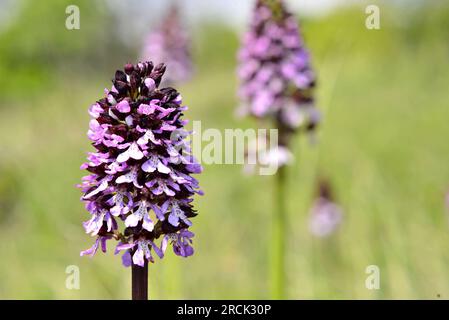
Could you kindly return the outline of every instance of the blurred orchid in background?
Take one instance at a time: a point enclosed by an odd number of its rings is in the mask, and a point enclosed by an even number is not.
[[[309,229],[312,234],[317,237],[328,237],[335,233],[342,222],[343,216],[343,212],[340,206],[334,202],[334,199],[329,181],[324,179],[320,180],[318,185],[317,196],[310,211]]]
[[[170,85],[182,83],[190,79],[193,73],[193,67],[190,49],[190,39],[186,29],[181,20],[180,10],[176,3],[172,3],[168,10],[167,14],[156,28],[146,36],[142,54],[142,59],[146,60],[150,59],[156,63],[164,62],[167,67],[166,74],[164,78],[164,85]]]
[[[279,0],[258,0],[253,15],[249,30],[243,37],[242,45],[238,54],[238,74],[241,84],[238,94],[242,101],[237,114],[244,115],[249,115],[274,122],[274,126],[280,130],[280,144],[287,147],[290,135],[298,129],[313,131],[320,120],[320,114],[314,106],[313,89],[316,83],[315,75],[310,64],[310,57],[299,31],[298,24],[295,16],[288,12],[283,2]]]

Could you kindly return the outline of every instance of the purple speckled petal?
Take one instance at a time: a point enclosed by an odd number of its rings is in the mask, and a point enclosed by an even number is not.
[[[153,231],[154,227],[154,224],[149,215],[150,214],[145,214],[143,218],[143,222],[142,227],[148,231],[150,232]]]
[[[175,214],[173,212],[171,213],[170,214],[168,218],[169,223],[174,226],[177,227],[179,224],[179,217]]]

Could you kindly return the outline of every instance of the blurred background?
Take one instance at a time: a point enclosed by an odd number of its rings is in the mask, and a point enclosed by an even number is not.
[[[365,25],[367,3],[360,1],[317,1],[287,0],[289,8],[297,14],[318,75],[317,102],[325,118],[317,135],[318,143],[311,145],[306,137],[295,137],[295,162],[288,170],[288,217],[289,221],[287,261],[288,297],[292,299],[350,299],[449,298],[449,233],[445,195],[449,188],[449,90],[449,3],[442,1],[368,1],[380,7],[381,30],[368,30]],[[98,253],[93,259],[79,256],[79,252],[91,246],[93,239],[84,233],[81,223],[89,217],[80,200],[80,192],[75,187],[84,173],[79,168],[91,146],[86,136],[89,118],[87,108],[103,95],[103,88],[109,87],[115,70],[138,59],[144,36],[154,27],[167,8],[167,1],[77,0],[22,1],[2,0],[0,4],[0,257],[0,299],[128,299],[130,295],[130,269],[124,268],[110,246],[107,254]],[[200,215],[195,218],[195,254],[186,260],[170,254],[149,267],[150,298],[162,299],[269,299],[269,254],[273,176],[244,176],[240,165],[208,165],[199,180],[206,195],[195,200]],[[248,128],[257,125],[252,119],[235,119],[237,81],[235,71],[239,38],[248,24],[253,1],[179,1],[191,37],[195,74],[191,81],[178,86],[188,107],[187,118],[202,121],[203,128]],[[343,218],[337,230],[327,237],[316,237],[309,229],[310,211],[315,199],[317,179],[324,175],[332,185],[335,200],[343,211]],[[381,273],[380,290],[369,290],[365,287],[366,269],[370,265],[378,265]],[[66,30],[66,7],[73,3],[80,8],[80,30]],[[66,268],[70,265],[80,266],[80,290],[66,290]]]

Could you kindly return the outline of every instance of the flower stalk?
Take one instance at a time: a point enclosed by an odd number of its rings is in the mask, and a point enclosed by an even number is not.
[[[272,255],[271,259],[272,263],[272,299],[285,299],[286,295],[286,270],[285,266],[286,238],[287,233],[286,227],[287,223],[286,196],[286,166],[281,166],[278,170],[275,176],[276,182],[276,191],[275,189],[276,197],[276,208],[274,216],[273,214],[272,231]]]
[[[148,264],[146,260],[143,267],[133,264],[132,267],[132,300],[148,300]]]

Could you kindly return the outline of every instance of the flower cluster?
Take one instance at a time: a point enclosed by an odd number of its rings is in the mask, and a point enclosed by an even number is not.
[[[315,85],[315,76],[310,66],[309,55],[305,48],[294,16],[287,11],[281,0],[258,0],[256,6],[249,31],[244,35],[242,46],[238,55],[239,64],[238,73],[241,83],[239,94],[244,103],[238,112],[244,115],[249,114],[259,118],[273,118],[279,128],[290,133],[299,128],[304,128],[308,131],[314,130],[321,116],[313,104],[312,90]]]
[[[186,31],[181,22],[178,8],[176,5],[172,5],[167,15],[160,24],[153,32],[149,33],[145,41],[142,55],[144,60],[150,58],[158,63],[163,61],[167,66],[167,71],[164,79],[164,83],[170,84],[183,82],[188,80],[192,76],[193,70],[190,51],[190,40]]]
[[[188,107],[182,106],[182,96],[173,88],[158,88],[165,71],[165,64],[160,64],[154,67],[152,62],[143,62],[136,65],[128,64],[121,70],[116,71],[111,90],[105,89],[105,97],[91,106],[89,112],[92,118],[89,125],[88,136],[96,150],[88,154],[87,162],[80,166],[91,173],[84,177],[80,187],[83,193],[82,199],[92,218],[84,223],[85,232],[97,238],[94,244],[89,250],[81,252],[81,255],[94,255],[99,246],[105,252],[107,240],[114,239],[119,241],[115,252],[124,251],[123,262],[126,267],[132,263],[143,267],[145,260],[154,262],[152,251],[162,258],[168,245],[172,244],[175,254],[185,257],[194,254],[191,246],[193,233],[188,230],[192,223],[190,219],[196,215],[191,203],[194,193],[202,194],[197,181],[191,175],[202,171],[201,167],[191,155],[189,145],[185,138],[190,134],[184,128],[187,121],[182,119],[183,113]],[[119,229],[119,223],[123,223],[125,227],[122,233]],[[155,243],[158,238],[162,238],[159,246]]]
[[[319,183],[318,195],[310,212],[310,220],[309,227],[312,234],[317,237],[327,237],[334,233],[342,222],[343,216],[342,209],[334,202],[331,191],[330,184],[324,180]]]

